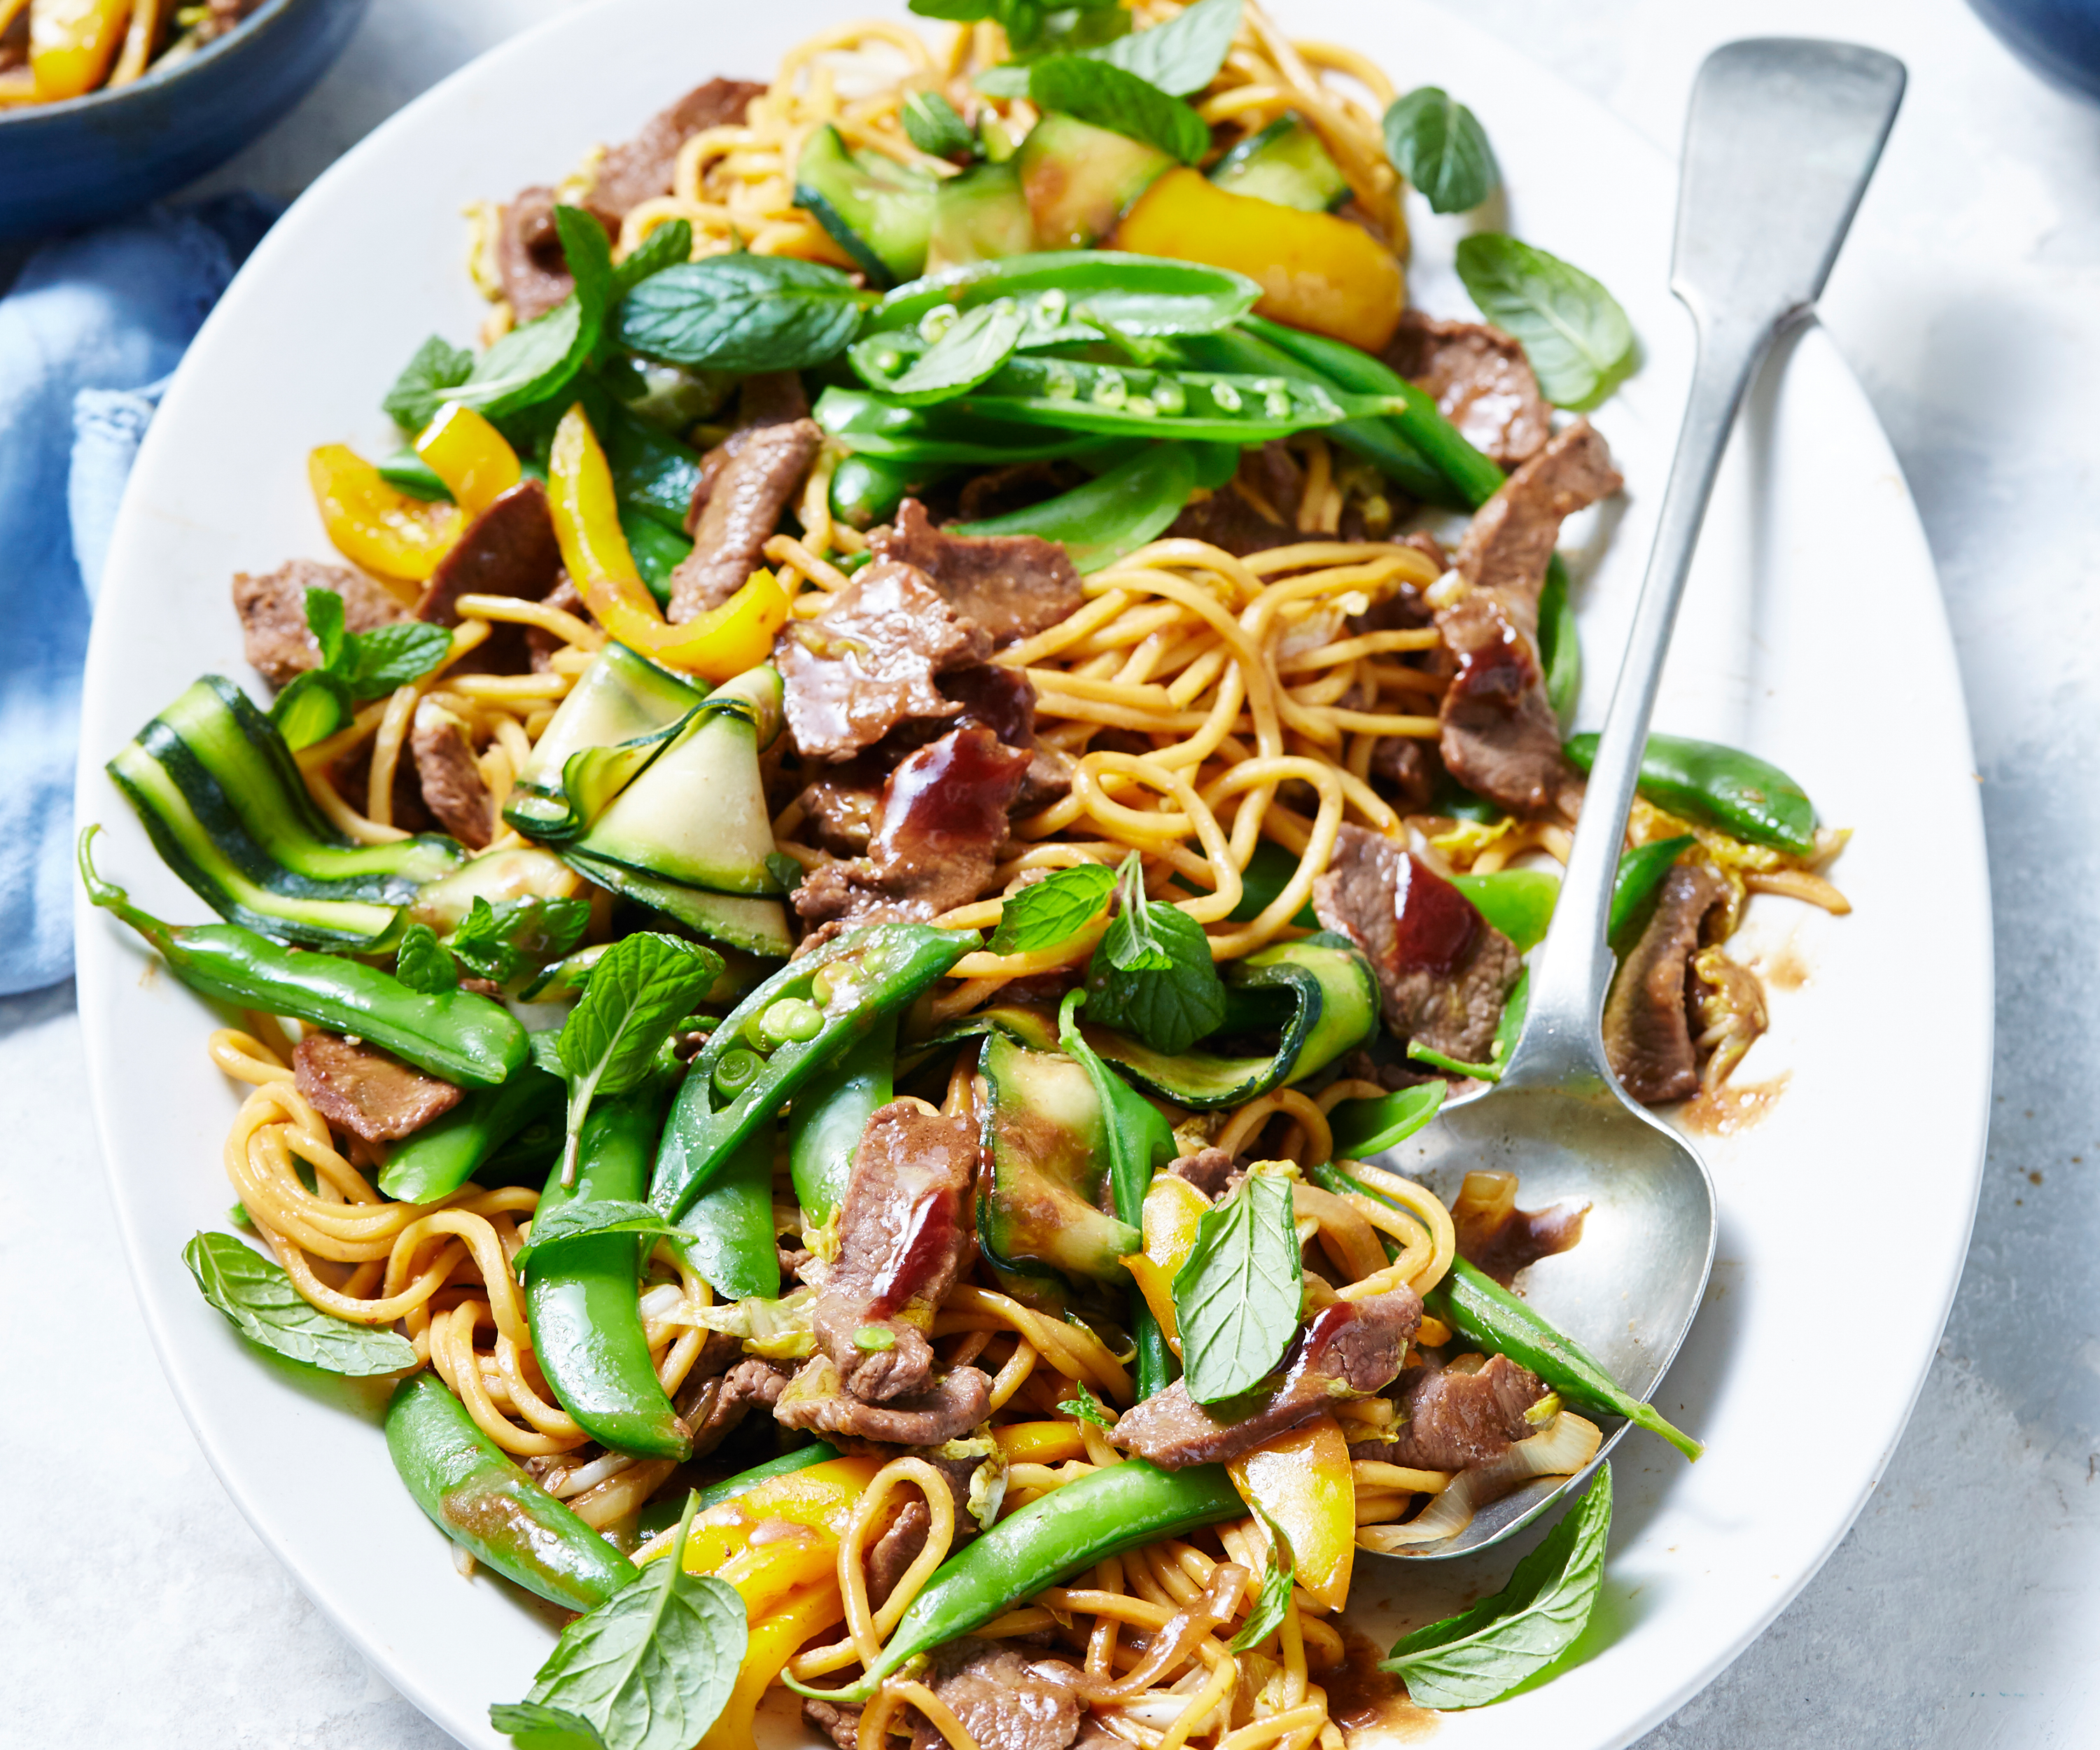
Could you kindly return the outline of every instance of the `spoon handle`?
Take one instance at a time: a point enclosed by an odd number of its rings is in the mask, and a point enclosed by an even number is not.
[[[1697,362],[1641,596],[1597,751],[1553,925],[1531,971],[1529,1015],[1502,1085],[1541,1085],[1610,1078],[1600,1020],[1614,962],[1605,938],[1612,886],[1662,668],[1697,538],[1730,430],[1756,370],[1777,336],[1810,317],[1891,126],[1905,80],[1901,63],[1874,50],[1830,42],[1769,38],[1728,44],[1707,58],[1695,86],[1687,123],[1671,287],[1697,326]]]

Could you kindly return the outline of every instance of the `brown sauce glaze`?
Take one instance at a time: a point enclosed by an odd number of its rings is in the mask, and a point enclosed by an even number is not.
[[[1394,898],[1396,927],[1392,958],[1396,972],[1427,971],[1442,977],[1454,974],[1476,946],[1483,923],[1480,915],[1460,891],[1410,853],[1401,860]]]
[[[1467,698],[1498,702],[1513,710],[1538,677],[1534,663],[1525,641],[1507,619],[1498,615],[1499,636],[1458,651],[1458,671],[1451,683],[1451,692]]]
[[[1003,745],[989,729],[960,730],[913,753],[898,766],[885,787],[880,826],[871,841],[871,853],[879,867],[914,866],[925,860],[999,844],[1005,837],[1005,810],[1029,759],[1026,752]]]
[[[1703,1091],[1678,1109],[1676,1116],[1684,1129],[1698,1134],[1724,1137],[1741,1134],[1754,1127],[1769,1114],[1790,1081],[1790,1073],[1782,1073],[1767,1082],[1754,1084],[1723,1083],[1718,1088]]]
[[[929,1285],[948,1266],[953,1232],[959,1219],[958,1199],[946,1191],[938,1190],[920,1196],[912,1206],[899,1241],[876,1278],[868,1309],[871,1319],[889,1318],[910,1304],[915,1294]]]
[[[1435,1733],[1440,1721],[1437,1713],[1414,1705],[1399,1677],[1379,1668],[1386,1651],[1358,1631],[1345,1626],[1341,1629],[1344,1650],[1343,1664],[1314,1673],[1326,1691],[1330,1717],[1342,1728],[1352,1750],[1370,1750],[1381,1742],[1420,1742]]]

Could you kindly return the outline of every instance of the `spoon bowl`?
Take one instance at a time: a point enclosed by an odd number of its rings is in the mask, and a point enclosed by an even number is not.
[[[1645,580],[1588,783],[1553,923],[1529,973],[1529,1004],[1521,1034],[1499,1081],[1484,1094],[1448,1104],[1436,1123],[1381,1161],[1452,1199],[1467,1170],[1514,1172],[1528,1206],[1568,1199],[1591,1205],[1580,1245],[1532,1268],[1521,1285],[1538,1309],[1583,1346],[1637,1399],[1651,1397],[1691,1328],[1714,1260],[1717,1214],[1712,1180],[1700,1155],[1679,1134],[1626,1097],[1611,1069],[1600,1022],[1615,962],[1605,937],[1612,890],[1664,662],[1703,517],[1730,430],[1754,374],[1776,337],[1810,318],[1895,116],[1906,77],[1900,62],[1868,47],[1801,39],[1757,39],[1723,46],[1701,65],[1688,113],[1671,285],[1697,325],[1698,359]],[[1589,1467],[1574,1478],[1542,1478],[1481,1510],[1457,1536],[1405,1552],[1407,1560],[1445,1560],[1493,1545],[1536,1517],[1605,1460],[1629,1425],[1607,1418],[1605,1439]]]

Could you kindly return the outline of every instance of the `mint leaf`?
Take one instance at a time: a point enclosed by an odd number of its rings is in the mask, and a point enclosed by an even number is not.
[[[595,1093],[620,1093],[635,1086],[649,1073],[659,1047],[720,974],[723,963],[716,953],[668,935],[642,932],[616,941],[595,964],[588,987],[559,1034],[557,1051],[570,1091],[562,1184],[572,1184],[580,1130]]]
[[[397,377],[382,403],[382,409],[404,430],[417,434],[433,420],[443,404],[442,393],[465,383],[475,362],[470,350],[452,346],[438,335],[427,337]]]
[[[832,268],[791,258],[734,253],[672,267],[638,285],[620,307],[615,332],[620,344],[651,359],[691,368],[746,372],[804,368],[828,361],[843,350],[859,326],[864,298],[846,276]]]
[[[616,303],[643,280],[672,267],[690,260],[691,253],[691,227],[687,220],[677,218],[655,227],[641,245],[613,269],[610,298]]]
[[[1077,1419],[1092,1423],[1105,1430],[1113,1429],[1114,1420],[1083,1382],[1076,1382],[1076,1398],[1060,1401],[1057,1406],[1060,1411]]]
[[[1187,1386],[1193,1400],[1208,1405],[1251,1391],[1273,1373],[1298,1330],[1303,1298],[1303,1273],[1290,1179],[1273,1173],[1254,1173],[1201,1217],[1194,1246],[1172,1283]]]
[[[977,143],[975,135],[943,95],[937,91],[915,90],[906,95],[900,108],[907,135],[919,149],[935,156],[954,159],[973,153]]]
[[[1396,99],[1385,112],[1383,126],[1387,150],[1396,168],[1421,192],[1434,212],[1445,214],[1468,210],[1486,200],[1499,183],[1499,168],[1484,129],[1471,110],[1438,87],[1424,86]]]
[[[443,662],[452,647],[449,628],[425,622],[411,620],[377,627],[368,632],[348,635],[342,672],[353,698],[361,700],[382,697],[402,685],[413,683]]]
[[[435,932],[426,924],[412,922],[404,931],[398,948],[395,976],[400,982],[421,994],[440,994],[457,988],[457,969],[452,957],[440,944]]]
[[[1224,1023],[1226,997],[1202,927],[1175,905],[1150,902],[1144,893],[1140,862],[1134,852],[1119,874],[1123,910],[1110,923],[1088,966],[1088,1017],[1096,1023],[1135,1032],[1146,1044],[1169,1055],[1177,1055]]]
[[[696,1493],[689,1498],[668,1550],[608,1601],[567,1625],[536,1679],[523,1705],[580,1717],[609,1750],[691,1750],[718,1717],[733,1689],[749,1640],[746,1608],[739,1594],[721,1579],[684,1573],[682,1556],[699,1500]],[[531,1717],[536,1726],[549,1717],[545,1711]]]
[[[304,593],[304,611],[309,631],[314,637],[320,650],[319,668],[333,673],[341,673],[346,649],[345,611],[342,598],[337,592],[323,588],[308,587]]]
[[[367,1377],[402,1372],[417,1365],[413,1347],[396,1332],[345,1320],[315,1308],[301,1296],[282,1267],[229,1235],[198,1232],[182,1255],[207,1301],[223,1314],[245,1338],[291,1360],[346,1377]]]
[[[647,1203],[613,1199],[569,1201],[550,1210],[543,1216],[536,1214],[528,1230],[527,1242],[513,1257],[514,1269],[522,1275],[529,1259],[562,1242],[607,1233],[620,1232],[689,1241],[695,1236],[687,1230],[674,1225]]]
[[[575,289],[560,305],[505,334],[477,359],[465,382],[443,392],[439,399],[468,404],[492,418],[546,401],[569,384],[598,344],[613,284],[610,244],[602,224],[580,207],[557,204],[553,214]]]
[[[1455,253],[1455,267],[1471,298],[1488,320],[1521,342],[1545,396],[1557,405],[1579,410],[1595,406],[1631,369],[1635,361],[1635,335],[1625,312],[1600,283],[1563,260],[1506,235],[1479,232],[1460,240]]]
[[[445,946],[474,976],[506,985],[539,963],[561,958],[572,949],[589,922],[589,902],[581,899],[526,897],[492,904],[477,895],[467,915],[445,941]]]
[[[1132,73],[1172,96],[1185,97],[1202,90],[1215,78],[1224,62],[1241,22],[1244,0],[1199,0],[1172,19],[1083,52]]]
[[[347,687],[337,675],[319,668],[297,674],[272,703],[270,716],[289,748],[295,752],[323,740],[349,721],[353,708]]]
[[[1154,147],[1185,164],[1196,164],[1209,149],[1210,128],[1192,107],[1136,75],[1112,64],[1075,55],[1060,55],[1035,63],[1030,70],[1029,97],[1039,108],[1058,111]]]
[[[607,1750],[603,1740],[589,1721],[562,1709],[531,1702],[491,1704],[489,1719],[496,1729],[512,1737],[520,1750]]]
[[[1612,1503],[1612,1474],[1608,1465],[1600,1470],[1585,1497],[1517,1567],[1506,1588],[1462,1613],[1418,1630],[1399,1641],[1381,1667],[1402,1677],[1416,1705],[1440,1710],[1480,1706],[1500,1699],[1552,1663],[1574,1642],[1587,1622],[1601,1587]]]
[[[1270,1552],[1259,1597],[1245,1624],[1229,1642],[1228,1650],[1236,1654],[1251,1651],[1277,1630],[1282,1622],[1290,1601],[1295,1581],[1295,1558],[1287,1538],[1278,1525],[1259,1509],[1255,1509],[1270,1536]]]
[[[988,952],[1009,956],[1044,950],[1068,940],[1095,919],[1116,884],[1116,875],[1103,865],[1088,863],[1060,870],[1004,898],[999,923],[990,938]]]

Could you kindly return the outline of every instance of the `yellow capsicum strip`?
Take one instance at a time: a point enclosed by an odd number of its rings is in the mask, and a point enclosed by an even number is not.
[[[1145,1251],[1123,1259],[1175,1354],[1179,1355],[1178,1324],[1171,1290],[1172,1281],[1194,1247],[1198,1224],[1210,1202],[1194,1185],[1176,1174],[1157,1174],[1147,1190],[1142,1214]]]
[[[29,58],[39,102],[59,101],[82,96],[102,85],[118,51],[133,8],[133,0],[32,0],[29,20]]]
[[[374,466],[342,445],[328,445],[315,449],[309,456],[309,478],[320,514],[332,542],[352,562],[384,578],[419,583],[427,579],[457,540],[465,520],[457,505],[419,500],[390,487]]]
[[[844,1603],[835,1577],[794,1593],[764,1619],[752,1621],[745,1656],[733,1690],[720,1715],[700,1742],[699,1750],[754,1750],[753,1723],[757,1706],[796,1651],[814,1637],[844,1620]]]
[[[1282,324],[1330,336],[1373,353],[1383,351],[1396,330],[1405,299],[1405,277],[1396,257],[1361,227],[1329,214],[1304,211],[1220,188],[1193,170],[1176,167],[1158,178],[1125,214],[1112,239],[1118,250],[1205,262],[1241,272],[1263,286],[1258,312]]]
[[[1079,1426],[1057,1420],[1006,1425],[992,1430],[993,1437],[1009,1464],[1027,1463],[1048,1464],[1086,1457],[1088,1452]]]
[[[523,470],[514,450],[497,429],[477,411],[457,403],[444,408],[415,440],[415,451],[448,487],[454,499],[470,515],[480,515],[501,494],[519,483]]]
[[[1357,1529],[1353,1477],[1346,1438],[1336,1418],[1325,1413],[1228,1462],[1228,1470],[1242,1498],[1274,1522],[1287,1540],[1296,1566],[1295,1582],[1322,1610],[1339,1611],[1348,1599]]]
[[[549,502],[567,573],[609,636],[671,668],[722,682],[764,662],[788,615],[788,595],[770,571],[758,570],[728,602],[682,625],[668,624],[642,581],[620,526],[610,466],[580,406],[574,404],[562,417],[554,436],[549,462]]]

